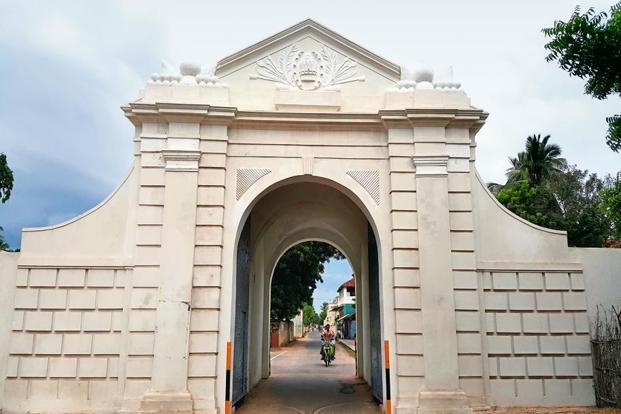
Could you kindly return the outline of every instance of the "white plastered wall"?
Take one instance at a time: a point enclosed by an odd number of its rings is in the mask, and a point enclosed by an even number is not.
[[[592,405],[594,401],[587,307],[583,266],[578,257],[570,255],[565,232],[542,228],[515,216],[496,201],[473,170],[472,177],[478,274],[483,294],[481,306],[485,316],[487,367],[490,380],[491,401],[499,405]]]
[[[0,407],[3,407],[4,386],[7,370],[10,336],[12,328],[14,300],[15,296],[15,283],[17,275],[17,261],[20,254],[0,251],[0,275],[3,288],[0,292],[0,383]]]
[[[137,171],[133,170],[118,188],[98,206],[78,217],[65,223],[40,229],[25,229],[22,238],[22,250],[17,261],[18,268],[15,280],[13,311],[8,313],[11,323],[3,407],[4,412],[23,412],[30,411],[63,412],[81,410],[112,412],[120,405],[124,366],[124,353],[123,348],[127,314],[125,310],[127,293],[126,286],[130,273],[127,269],[133,246],[133,217],[136,193]]]
[[[22,253],[20,257],[20,264],[47,264],[53,262],[58,265],[75,265],[77,261],[93,265],[105,264],[105,262],[117,264],[126,262],[132,251],[131,242],[133,238],[127,235],[134,230],[128,220],[131,216],[130,212],[134,208],[132,196],[135,196],[138,173],[137,168],[132,170],[118,188],[114,190],[110,196],[94,208],[75,218],[61,224],[40,228],[23,228],[22,245]]]
[[[597,319],[597,315],[598,309],[609,311],[611,306],[615,306],[617,310],[621,308],[621,249],[583,248],[570,248],[571,257],[576,261],[582,263],[589,319],[592,325]]]

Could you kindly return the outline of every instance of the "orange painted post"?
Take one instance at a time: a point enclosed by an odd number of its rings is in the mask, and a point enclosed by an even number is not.
[[[386,394],[386,407],[385,414],[392,414],[391,404],[391,400],[390,377],[390,360],[389,345],[389,341],[385,339],[384,343],[385,365],[385,372]]]
[[[225,398],[225,414],[231,414],[231,343],[232,342],[228,341],[226,351],[226,375]]]

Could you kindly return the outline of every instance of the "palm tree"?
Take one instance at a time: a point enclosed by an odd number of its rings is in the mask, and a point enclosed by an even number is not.
[[[3,250],[8,250],[9,248],[9,246],[5,239],[3,234],[1,233],[0,234],[0,251]],[[0,232],[4,231],[3,230],[3,229],[0,225]]]
[[[514,183],[520,181],[526,180],[530,181],[528,175],[528,170],[527,166],[528,162],[526,152],[520,152],[516,158],[508,157],[511,165],[506,171],[507,179],[507,184]]]
[[[537,186],[549,179],[561,171],[566,164],[566,160],[560,157],[561,153],[561,148],[556,144],[548,144],[550,134],[542,138],[540,134],[527,136],[525,151],[518,153],[517,158],[509,158],[512,165],[507,171],[507,184],[514,183],[522,180],[526,180],[532,185]]]

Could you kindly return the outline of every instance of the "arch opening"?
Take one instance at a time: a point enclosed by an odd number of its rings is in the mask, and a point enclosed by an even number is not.
[[[272,272],[269,286],[271,331],[270,350],[287,345],[309,333],[316,340],[319,335],[318,328],[324,325],[325,320],[329,320],[332,327],[331,331],[340,338],[354,339],[353,335],[344,335],[350,326],[337,326],[334,322],[338,317],[348,315],[355,321],[355,296],[354,275],[350,260],[345,256],[339,248],[327,242],[316,240],[304,240],[288,248],[279,258]],[[327,314],[319,318],[321,303],[334,305]],[[350,289],[337,289],[351,278]],[[309,319],[304,329],[304,318]],[[282,332],[287,328],[292,332]],[[337,301],[340,308],[336,310]],[[274,332],[277,327],[280,331]]]
[[[370,387],[372,396],[381,403],[383,394],[382,348],[381,344],[382,332],[379,251],[373,223],[359,198],[356,203],[348,193],[332,182],[321,182],[314,179],[279,183],[266,191],[250,204],[242,221],[236,248],[234,333],[233,384],[233,403],[241,403],[248,392],[262,380],[270,378],[270,351],[271,333],[270,318],[272,279],[279,261],[288,250],[294,246],[310,241],[327,243],[340,251],[349,263],[355,282],[355,333],[355,370],[352,375],[364,380]],[[320,356],[317,348],[316,360],[321,363]]]

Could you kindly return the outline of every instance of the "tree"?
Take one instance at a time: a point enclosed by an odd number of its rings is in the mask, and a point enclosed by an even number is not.
[[[9,246],[5,239],[3,234],[1,233],[3,230],[3,229],[0,225],[0,250],[8,250],[9,248]]]
[[[551,39],[545,46],[549,53],[546,58],[547,62],[556,61],[561,68],[573,76],[586,79],[585,93],[599,99],[604,99],[611,95],[621,95],[621,1],[612,6],[609,13],[602,12],[596,13],[594,9],[590,8],[583,14],[578,6],[567,22],[561,21],[555,21],[553,26],[542,30],[545,36]],[[615,152],[621,151],[621,115],[614,115],[606,119],[609,126],[606,143]]]
[[[595,175],[569,165],[560,156],[562,151],[558,145],[548,143],[550,136],[534,135],[527,137],[525,149],[514,158],[509,158],[511,166],[507,171],[507,181],[505,185],[490,183],[488,187],[502,204],[517,215],[533,223],[549,228],[567,231],[568,245],[580,247],[602,247],[613,235],[613,218],[618,210],[614,190],[605,193],[605,188],[617,188],[611,185],[605,186],[604,182]],[[609,196],[610,204],[602,209],[604,194]]]
[[[604,181],[604,188],[599,192],[602,200],[600,207],[603,212],[610,220],[613,226],[613,236],[616,240],[621,239],[621,172],[614,178],[608,175]]]
[[[14,178],[13,173],[8,164],[6,156],[4,153],[0,153],[0,202],[5,203],[10,198],[13,187]],[[8,250],[9,246],[4,237],[2,233],[3,229],[4,228],[0,227],[0,250]]]
[[[602,198],[600,194],[604,186],[603,181],[594,174],[590,174],[573,166],[566,166],[560,173],[556,174],[554,180],[546,181],[538,186],[531,185],[528,181],[524,180],[511,184],[506,185],[496,193],[497,199],[507,208],[521,217],[533,223],[549,228],[567,231],[568,245],[582,247],[601,247],[611,235],[611,221],[601,208]]]
[[[507,183],[513,183],[522,180],[526,180],[532,185],[536,186],[558,174],[566,163],[565,159],[560,157],[561,153],[561,148],[556,144],[549,144],[550,134],[542,138],[540,134],[527,136],[525,151],[518,153],[517,158],[509,158],[512,165],[507,171]]]
[[[327,316],[328,303],[323,301],[321,310],[318,316],[319,324],[323,324]]]
[[[282,256],[277,265],[272,280],[271,320],[292,320],[305,303],[312,303],[312,296],[318,281],[322,281],[321,276],[324,270],[324,264],[333,258],[340,259],[345,258],[337,249],[326,243],[318,242],[305,242],[292,247]]]
[[[604,186],[603,181],[595,174],[590,174],[585,170],[580,170],[575,165],[566,167],[563,172],[548,183],[550,190],[554,196],[559,207],[562,219],[561,229],[567,230],[568,245],[580,247],[602,247],[604,243],[611,235],[611,221],[602,210],[600,206],[602,200],[600,193]]]
[[[563,229],[563,222],[561,212],[553,195],[547,188],[534,186],[524,179],[517,182],[508,184],[498,191],[496,198],[507,208],[519,216],[533,223],[544,227],[556,229]]]
[[[321,322],[319,322],[319,316],[316,312],[312,304],[303,303],[303,325],[305,326],[309,326],[315,324],[321,324]]]
[[[0,153],[0,200],[3,204],[9,199],[11,195],[11,191],[13,187],[14,178],[13,173],[8,164],[6,156],[4,153]]]

